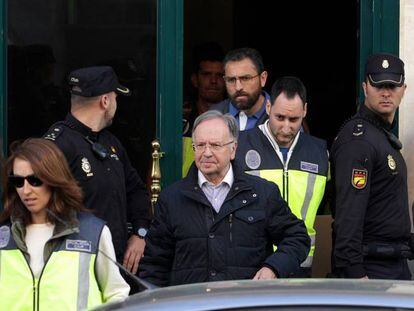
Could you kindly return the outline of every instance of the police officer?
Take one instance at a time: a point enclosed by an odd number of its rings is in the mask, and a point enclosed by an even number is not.
[[[398,139],[391,133],[394,123],[395,113],[403,97],[406,87],[404,80],[404,64],[398,57],[388,54],[374,54],[367,59],[365,70],[365,80],[362,84],[365,99],[356,115],[343,126],[333,144],[331,153],[333,166],[336,196],[334,214],[334,241],[333,250],[334,268],[339,275],[346,278],[411,279],[406,257],[410,255],[408,245],[410,229],[407,188],[407,170],[405,162],[400,152],[402,146]]]
[[[126,152],[118,139],[105,128],[111,124],[117,108],[116,95],[128,95],[131,91],[119,84],[117,77],[111,66],[105,66],[78,69],[69,74],[69,84],[71,88],[71,110],[64,121],[58,122],[51,127],[44,137],[55,142],[65,154],[72,172],[82,188],[84,193],[84,203],[86,207],[94,211],[95,215],[105,220],[112,234],[117,260],[132,273],[136,273],[140,259],[143,254],[145,246],[145,237],[149,223],[149,199],[145,186],[135,170],[131,165]],[[128,238],[127,222],[131,222],[133,229],[133,234]]]
[[[310,277],[315,245],[315,233],[314,224],[318,208],[323,198],[328,174],[328,153],[325,141],[309,135],[300,131],[303,119],[306,115],[307,111],[306,89],[302,82],[296,77],[283,77],[276,81],[272,87],[271,100],[267,102],[266,109],[269,119],[263,124],[255,128],[240,133],[239,146],[235,159],[240,162],[244,170],[249,173],[264,178],[277,184],[283,197],[296,217],[304,221],[312,243],[307,259],[301,265],[301,269],[292,276],[299,277]]]

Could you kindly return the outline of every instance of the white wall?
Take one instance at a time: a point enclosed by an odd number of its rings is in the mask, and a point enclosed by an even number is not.
[[[400,0],[400,57],[405,63],[405,69],[407,89],[402,103],[400,107],[399,119],[399,137],[403,144],[403,154],[406,160],[408,171],[408,181],[409,199],[410,207],[414,199],[414,30],[414,0]]]

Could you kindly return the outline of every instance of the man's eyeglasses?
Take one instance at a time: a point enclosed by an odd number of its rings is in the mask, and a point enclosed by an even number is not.
[[[241,84],[245,84],[249,83],[255,78],[261,75],[260,74],[259,72],[258,74],[253,76],[249,75],[242,76],[238,77],[234,77],[224,76],[223,78],[225,82],[226,83],[230,85],[235,85],[237,81],[240,81]]]
[[[30,185],[36,187],[42,186],[44,184],[43,183],[39,178],[34,175],[29,175],[24,177],[22,176],[10,175],[8,178],[9,183],[13,186],[17,188],[20,188],[24,186],[24,181],[27,180]]]
[[[234,142],[234,140],[233,140],[223,144],[214,143],[212,144],[203,143],[195,144],[192,145],[194,151],[203,152],[205,151],[208,146],[211,152],[212,150],[213,152],[221,150],[224,146],[228,145]]]

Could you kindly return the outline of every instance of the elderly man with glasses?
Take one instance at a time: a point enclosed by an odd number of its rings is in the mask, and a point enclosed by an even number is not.
[[[241,48],[228,52],[223,61],[224,65],[225,73],[224,79],[228,96],[227,99],[211,107],[210,110],[217,110],[223,113],[229,113],[236,118],[241,131],[250,129],[263,123],[267,120],[268,116],[266,112],[266,102],[270,101],[270,96],[262,88],[266,85],[267,73],[264,69],[262,57],[257,50],[250,48]]]
[[[248,279],[256,280],[288,277],[297,270],[309,252],[310,242],[304,223],[293,215],[286,203],[282,198],[276,185],[258,177],[246,174],[233,162],[237,148],[238,128],[235,118],[228,114],[224,115],[218,111],[208,111],[199,116],[195,121],[193,128],[193,145],[195,152],[195,164],[191,168],[187,177],[168,187],[161,193],[155,208],[155,218],[148,233],[145,255],[140,266],[140,276],[153,283],[162,286],[225,280]],[[277,250],[273,251],[273,245],[277,245]]]

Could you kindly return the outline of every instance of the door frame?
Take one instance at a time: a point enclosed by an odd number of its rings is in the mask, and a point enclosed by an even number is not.
[[[7,89],[7,17],[6,0],[0,0],[0,15],[1,21],[0,25],[1,29],[0,46],[0,149],[0,159],[7,154]]]
[[[157,0],[157,102],[156,135],[160,142],[161,148],[163,155],[160,162],[162,175],[161,182],[162,187],[180,179],[182,175],[182,116],[183,94],[183,50],[184,32],[183,28],[184,20],[184,0]]]
[[[365,68],[365,62],[369,55],[380,52],[390,53],[399,56],[400,8],[400,2],[393,0],[359,0],[359,23],[358,44],[359,46],[358,51],[359,67],[356,87],[358,91],[359,102],[363,103],[364,97],[364,93],[361,85],[364,80],[365,76],[364,72]],[[396,125],[393,130],[394,134],[398,135],[398,110],[395,116],[396,120]]]

